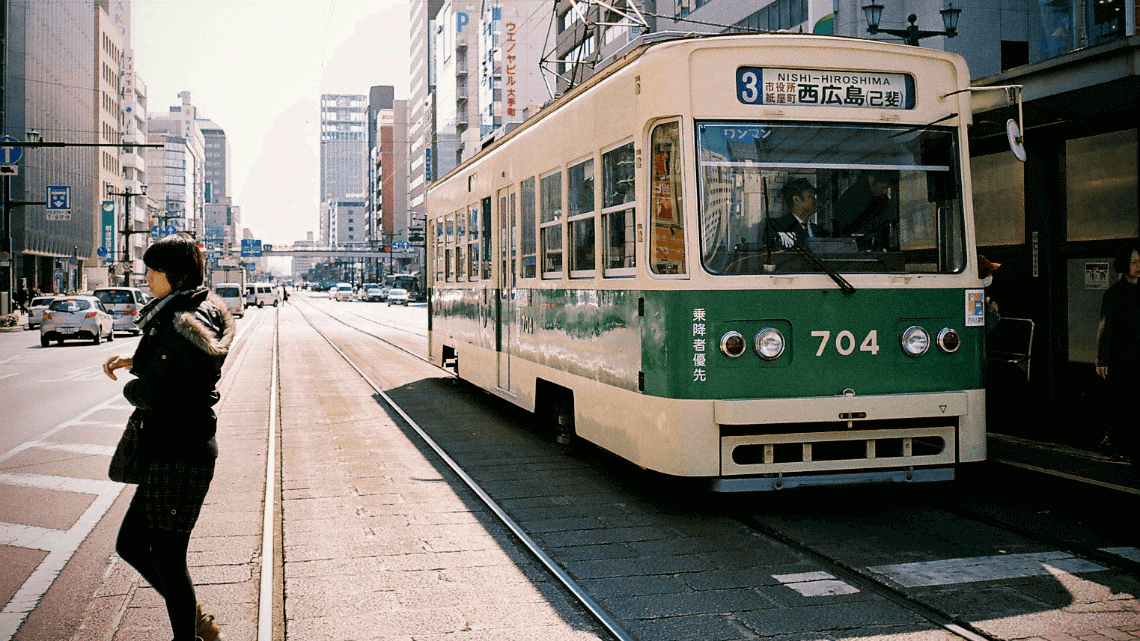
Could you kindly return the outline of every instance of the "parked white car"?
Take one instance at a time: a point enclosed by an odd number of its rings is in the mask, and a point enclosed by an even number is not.
[[[34,329],[39,327],[42,319],[43,314],[50,304],[57,297],[56,295],[34,296],[28,305],[28,329]]]

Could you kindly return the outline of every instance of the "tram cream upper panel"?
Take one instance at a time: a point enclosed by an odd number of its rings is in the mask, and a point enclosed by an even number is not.
[[[716,47],[697,48],[689,55],[686,69],[700,69],[702,73],[690,73],[691,114],[695,118],[736,118],[755,119],[775,117],[811,120],[844,121],[857,120],[930,123],[956,113],[969,125],[972,112],[968,92],[945,97],[969,86],[969,74],[964,59],[956,54],[935,50],[911,47],[899,52],[899,45],[876,43],[871,41],[820,37],[775,36],[770,39],[751,39],[746,41],[730,38],[718,40]],[[905,73],[915,78],[916,103],[913,109],[898,110],[817,106],[806,107],[744,104],[735,98],[736,72],[740,66],[798,69],[818,69],[842,72]],[[679,65],[673,60],[671,75],[676,78]],[[956,124],[955,119],[940,124]],[[789,49],[801,45],[805,49]]]

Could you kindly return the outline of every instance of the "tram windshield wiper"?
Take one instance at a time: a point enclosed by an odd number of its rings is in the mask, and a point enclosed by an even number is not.
[[[849,295],[856,291],[854,287],[839,273],[819,258],[817,254],[807,245],[793,244],[792,249],[804,257],[806,261],[814,267],[827,274],[839,287],[844,294]]]
[[[834,269],[828,265],[808,246],[797,243],[793,243],[790,248],[795,251],[804,258],[807,263],[829,276],[839,287],[844,294],[849,295],[856,291],[853,285]],[[772,238],[777,238],[779,235],[772,223],[771,218],[767,218],[766,223]],[[770,258],[771,254],[770,243],[769,244],[767,262],[771,262]]]

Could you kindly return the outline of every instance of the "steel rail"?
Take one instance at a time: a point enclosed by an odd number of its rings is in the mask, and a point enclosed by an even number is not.
[[[307,315],[298,308],[299,312],[305,320],[384,401],[392,410],[396,412],[463,482],[530,552],[594,617],[614,638],[623,641],[637,641],[591,598],[588,593],[571,578],[518,524],[431,437],[346,354],[323,332],[310,321]],[[360,330],[345,323],[349,328]]]
[[[740,522],[772,539],[781,543],[821,564],[846,581],[856,584],[873,592],[924,618],[957,637],[971,641],[1004,641],[1003,639],[986,633],[950,614],[938,610],[883,582],[868,576],[858,569],[847,564],[750,517],[737,517]]]

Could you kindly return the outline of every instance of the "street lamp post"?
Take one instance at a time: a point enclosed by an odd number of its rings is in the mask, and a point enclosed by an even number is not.
[[[919,46],[919,41],[924,38],[936,36],[944,36],[950,38],[956,37],[958,20],[962,11],[954,7],[952,2],[946,9],[940,11],[944,25],[944,31],[929,31],[919,29],[916,24],[917,16],[911,13],[908,17],[909,26],[904,29],[879,28],[883,6],[878,4],[877,0],[872,0],[870,4],[862,7],[868,27],[867,31],[873,35],[881,32],[903,38],[908,45]]]
[[[107,185],[106,195],[110,197],[117,196],[123,196],[125,200],[125,222],[124,229],[120,230],[124,237],[122,260],[124,272],[123,286],[127,287],[131,286],[132,259],[130,250],[131,244],[131,236],[140,233],[147,233],[147,229],[139,230],[133,230],[133,220],[131,216],[131,202],[133,197],[137,195],[145,195],[147,191],[147,185],[141,185],[141,192],[133,192],[130,186],[127,186],[123,192],[115,192],[113,185]]]

